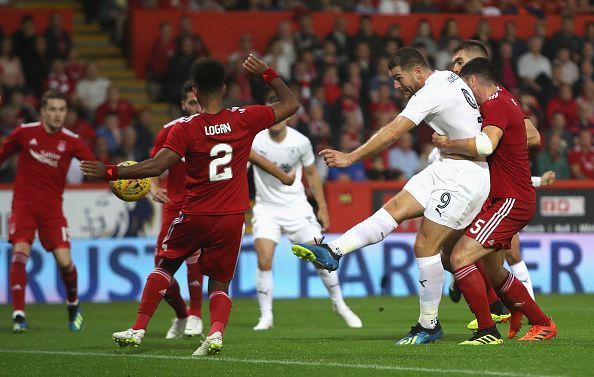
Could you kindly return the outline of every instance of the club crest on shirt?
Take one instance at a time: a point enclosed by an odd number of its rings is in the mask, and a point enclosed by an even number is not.
[[[60,152],[64,152],[66,149],[66,145],[64,141],[60,141],[58,144],[57,149]]]
[[[286,163],[281,163],[279,167],[280,167],[281,171],[282,170],[286,173],[287,173],[291,172],[292,168],[292,166],[290,164]]]

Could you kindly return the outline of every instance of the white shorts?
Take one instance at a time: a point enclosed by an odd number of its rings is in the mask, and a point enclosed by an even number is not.
[[[263,238],[269,239],[278,243],[282,234],[286,234],[293,243],[304,243],[321,238],[321,228],[310,204],[306,202],[298,205],[285,206],[271,205],[256,203],[253,208],[252,226],[253,236],[254,239]]]
[[[440,158],[420,172],[411,178],[404,187],[425,209],[424,216],[432,221],[456,230],[463,229],[469,225],[480,211],[484,202],[487,198],[490,190],[490,176],[487,162],[476,162],[465,160],[457,160],[446,158]]]

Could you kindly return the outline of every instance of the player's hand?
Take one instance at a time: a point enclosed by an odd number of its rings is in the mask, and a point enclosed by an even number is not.
[[[151,185],[150,189],[150,193],[153,200],[154,201],[160,203],[167,203],[170,201],[167,195],[167,190],[157,186],[157,188],[155,185]]]
[[[435,147],[439,149],[440,151],[444,151],[446,148],[448,139],[447,136],[439,135],[438,133],[434,132],[432,136],[432,141]]]
[[[332,167],[347,167],[353,164],[354,162],[349,154],[334,150],[330,149],[325,149],[321,151],[320,150],[319,155],[323,157],[325,162],[327,166]]]
[[[279,180],[284,184],[282,185],[290,186],[294,183],[296,176],[295,172],[293,171],[290,173],[285,173],[281,179]]]
[[[105,180],[105,165],[98,161],[81,161],[80,166],[81,171],[82,171],[84,176],[89,178],[96,179]]]
[[[254,54],[250,54],[244,62],[243,66],[248,72],[257,77],[261,77],[262,75],[269,67],[264,61],[258,58]]]
[[[322,227],[322,232],[326,231],[330,225],[330,220],[328,210],[326,206],[324,206],[318,208],[317,217]]]
[[[546,171],[541,177],[541,186],[546,186],[550,185],[554,183],[556,178],[556,173],[553,171]]]

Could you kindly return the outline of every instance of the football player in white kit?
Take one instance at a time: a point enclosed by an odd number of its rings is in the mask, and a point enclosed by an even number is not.
[[[256,196],[252,219],[254,242],[258,258],[258,268],[256,274],[256,283],[257,295],[260,308],[260,320],[253,330],[266,330],[273,327],[272,298],[273,285],[272,262],[275,248],[282,234],[286,234],[293,243],[313,243],[321,238],[321,231],[329,226],[329,218],[322,184],[315,165],[315,157],[309,139],[289,126],[284,121],[256,134],[252,147],[258,153],[277,164],[283,171],[295,173],[295,182],[289,186],[284,185],[275,178],[254,165],[254,177]],[[316,266],[318,274],[328,291],[335,312],[343,318],[348,326],[354,328],[362,328],[362,322],[344,302],[337,274]],[[302,172],[306,176],[318,205],[318,221],[312,207],[308,202],[302,182]]]
[[[478,213],[490,190],[489,170],[484,158],[470,158],[460,155],[442,154],[439,159],[411,178],[402,190],[369,218],[356,225],[336,240],[322,245],[295,244],[292,251],[302,259],[309,260],[330,270],[336,270],[342,256],[357,249],[381,241],[404,220],[423,216],[414,246],[419,272],[420,315],[418,321],[406,336],[396,343],[402,345],[428,343],[439,339],[444,336],[438,320],[438,310],[444,282],[444,271],[440,255],[441,248],[457,240]],[[395,79],[395,86],[413,94],[406,107],[394,120],[382,128],[362,146],[348,154],[333,150],[325,150],[321,152],[328,166],[344,167],[375,154],[391,145],[403,134],[425,121],[439,134],[455,139],[476,138],[479,145],[487,136],[481,133],[481,115],[471,90],[457,75],[449,71],[433,71],[421,53],[414,48],[404,47],[391,57],[389,63],[390,75]]]

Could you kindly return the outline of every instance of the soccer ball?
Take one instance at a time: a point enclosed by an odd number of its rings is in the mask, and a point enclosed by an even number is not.
[[[120,199],[129,202],[138,200],[144,197],[150,191],[151,182],[150,178],[141,178],[139,179],[121,179],[113,181],[110,181],[110,186],[113,193]],[[128,166],[138,163],[134,161],[125,161],[118,164],[118,166]]]

